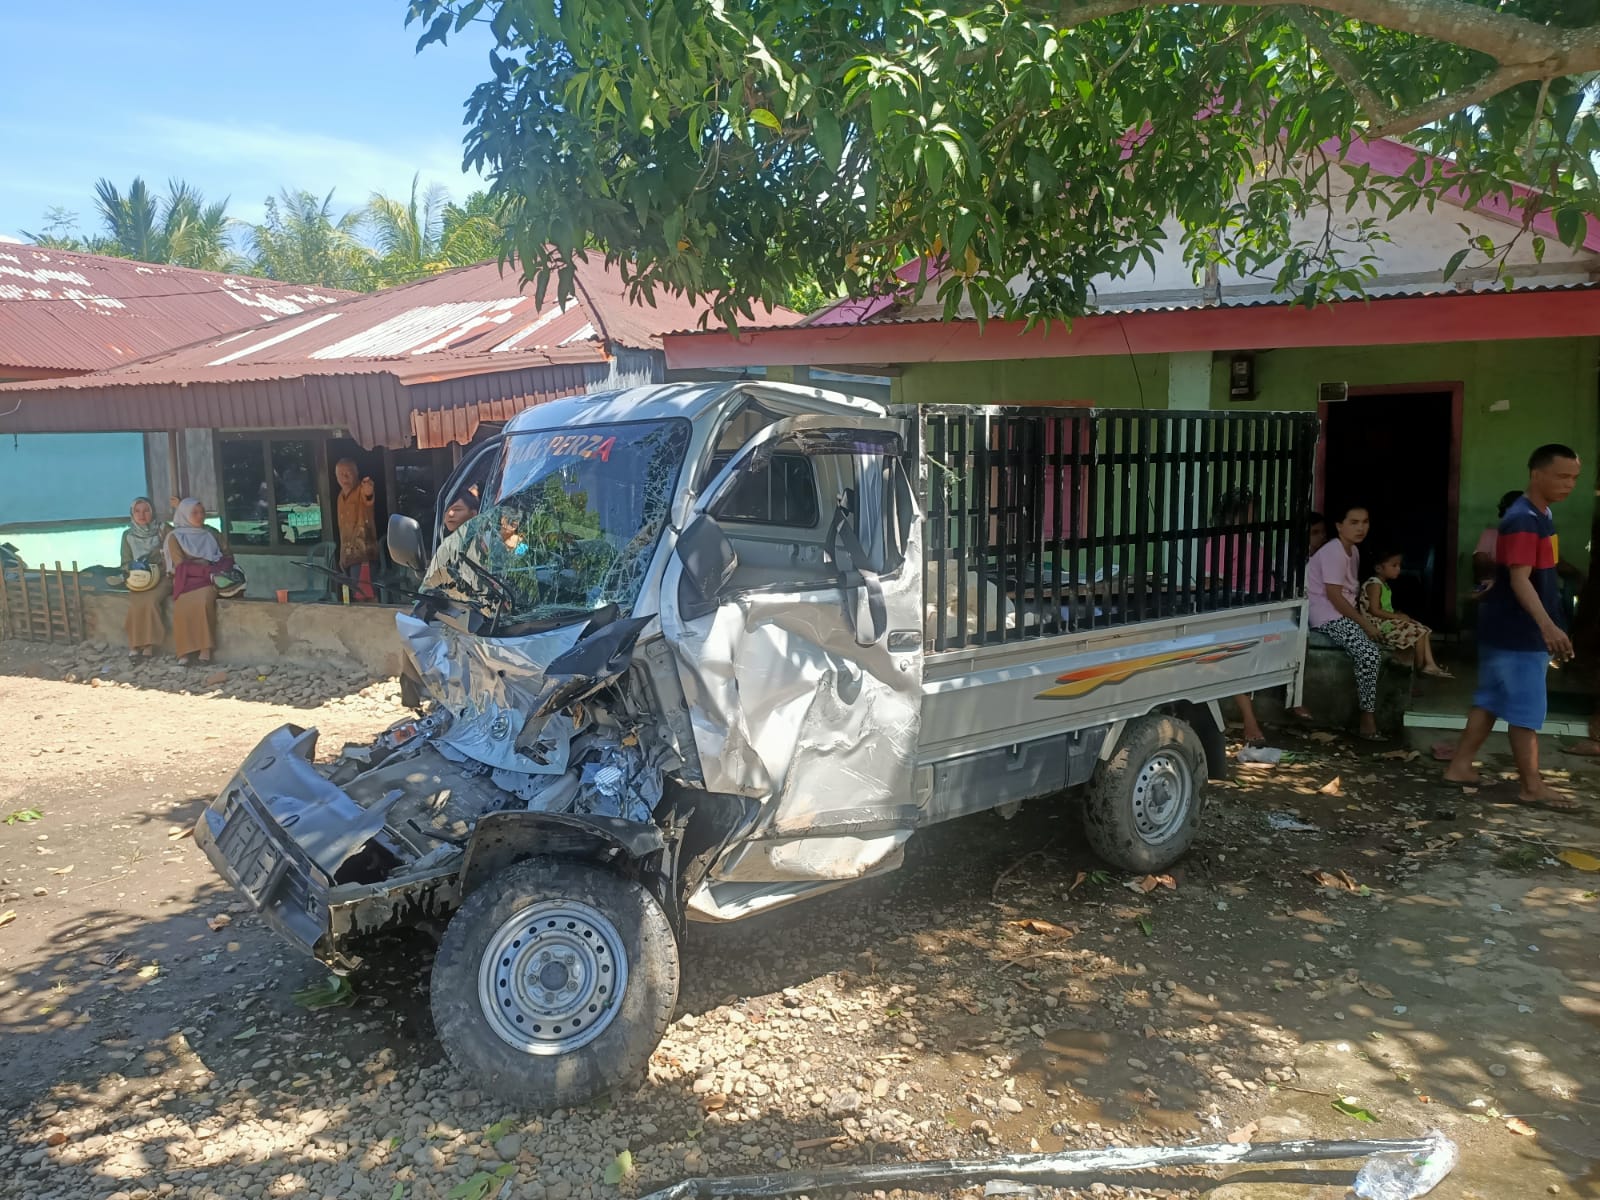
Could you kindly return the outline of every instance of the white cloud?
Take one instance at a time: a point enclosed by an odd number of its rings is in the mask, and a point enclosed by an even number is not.
[[[361,205],[375,189],[402,196],[419,171],[422,185],[442,183],[456,199],[486,184],[480,175],[461,171],[459,146],[448,142],[419,143],[402,152],[381,145],[304,130],[288,129],[265,123],[256,124],[143,114],[133,120],[151,157],[165,155],[196,165],[184,172],[189,179],[228,179],[226,186],[207,186],[206,195],[231,195],[229,214],[248,220],[259,218],[263,199],[281,187],[306,188],[321,195],[334,188],[336,208]]]

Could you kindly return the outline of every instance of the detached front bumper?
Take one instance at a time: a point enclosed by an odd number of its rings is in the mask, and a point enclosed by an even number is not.
[[[369,882],[341,881],[341,869],[384,830],[387,801],[363,807],[313,766],[318,732],[285,725],[266,737],[195,825],[195,840],[221,876],[292,945],[341,972],[352,969],[361,961],[346,950],[349,938],[395,928],[435,925],[459,904],[458,854],[451,850],[414,862],[388,857],[393,866],[384,878]],[[347,866],[345,876],[364,874]]]
[[[219,873],[278,933],[298,949],[342,970],[353,964],[333,947],[329,921],[331,878],[287,830],[304,820],[308,806],[325,807],[326,793],[339,791],[316,772],[310,760],[318,734],[286,724],[258,744],[241,769],[204,812],[195,827],[195,840]]]

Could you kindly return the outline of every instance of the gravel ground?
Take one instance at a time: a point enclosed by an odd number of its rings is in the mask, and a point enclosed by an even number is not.
[[[506,1111],[449,1068],[432,1036],[426,993],[427,942],[395,939],[376,947],[349,1006],[308,1013],[292,997],[323,974],[289,952],[215,878],[183,830],[258,738],[286,718],[323,727],[325,753],[399,716],[393,682],[368,683],[340,667],[231,673],[225,682],[144,667],[123,681],[101,656],[53,657],[0,648],[0,699],[46,731],[0,770],[0,809],[39,811],[39,819],[0,826],[1,941],[0,1196],[47,1200],[116,1197],[614,1197],[640,1194],[688,1175],[759,1172],[825,1164],[1254,1137],[1410,1136],[1437,1125],[1462,1143],[1463,1164],[1438,1197],[1598,1196],[1600,1076],[1593,1051],[1600,1012],[1593,876],[1553,859],[1559,848],[1600,844],[1593,819],[1538,814],[1429,790],[1432,763],[1362,754],[1341,744],[1297,743],[1294,764],[1217,787],[1201,845],[1166,879],[1108,874],[1080,849],[1069,805],[1034,803],[1010,823],[988,814],[920,835],[900,873],[734,927],[690,929],[679,1012],[640,1092],[541,1116]],[[1342,1197],[1352,1171],[1320,1167],[1127,1175],[1066,1196]],[[1272,813],[1290,813],[1309,830],[1274,828]]]

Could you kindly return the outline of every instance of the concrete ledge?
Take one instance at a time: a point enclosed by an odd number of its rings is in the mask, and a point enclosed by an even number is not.
[[[284,604],[247,599],[219,600],[217,661],[224,664],[287,663],[326,664],[330,658],[359,664],[375,677],[396,676],[403,656],[393,618],[400,608],[381,605]],[[124,626],[129,598],[125,593],[85,594],[83,598],[87,637],[120,644],[124,637]],[[161,651],[172,654],[168,612],[169,636]]]
[[[1353,730],[1358,724],[1359,710],[1353,662],[1343,650],[1323,635],[1313,631],[1308,634],[1304,678],[1304,703],[1312,712],[1318,725]],[[1406,724],[1406,714],[1411,702],[1413,668],[1396,663],[1386,652],[1379,676],[1375,718],[1379,732],[1389,736],[1400,736]],[[1265,721],[1281,721],[1283,713],[1282,690],[1275,689],[1270,693],[1257,695],[1254,702],[1259,716]]]

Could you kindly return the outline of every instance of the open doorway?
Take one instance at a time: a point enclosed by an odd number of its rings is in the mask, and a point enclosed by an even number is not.
[[[1448,383],[1351,389],[1347,400],[1321,404],[1323,435],[1317,491],[1320,508],[1342,502],[1365,504],[1373,522],[1364,550],[1363,571],[1368,568],[1365,555],[1387,547],[1404,553],[1405,572],[1394,587],[1396,607],[1439,629],[1456,628],[1456,572],[1462,386]]]

